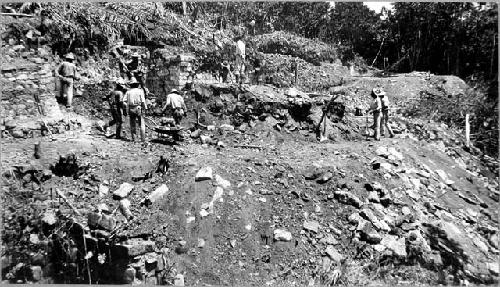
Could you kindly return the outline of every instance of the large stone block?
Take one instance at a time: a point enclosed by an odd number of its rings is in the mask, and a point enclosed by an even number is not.
[[[155,244],[153,241],[145,240],[130,240],[122,244],[116,244],[111,247],[111,256],[115,258],[129,258],[144,254],[150,252],[154,251]]]

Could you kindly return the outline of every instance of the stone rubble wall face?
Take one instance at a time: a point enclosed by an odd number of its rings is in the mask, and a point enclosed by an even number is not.
[[[192,83],[192,75],[193,69],[192,62],[193,58],[184,55],[170,56],[165,56],[156,54],[151,60],[149,72],[148,70],[146,85],[149,90],[157,96],[157,100],[164,100],[167,94],[174,88],[179,90],[183,89],[187,85]]]

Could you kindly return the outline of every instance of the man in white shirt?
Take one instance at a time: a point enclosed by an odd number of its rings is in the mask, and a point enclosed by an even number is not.
[[[389,106],[390,106],[388,98],[384,90],[383,92],[383,89],[379,95],[379,96],[381,104],[381,109],[382,113],[381,122],[382,122],[381,127],[381,134],[384,135],[384,127],[386,128],[388,132],[390,137],[392,138],[394,137],[394,133],[392,129],[389,124]]]
[[[147,108],[146,104],[144,91],[139,87],[140,83],[133,77],[130,82],[131,89],[125,93],[123,100],[124,106],[124,113],[125,115],[129,114],[130,116],[131,138],[133,142],[135,140],[136,126],[136,122],[138,122],[140,129],[141,140],[144,142],[145,140],[145,123],[143,118],[143,114]]]
[[[244,42],[242,41],[243,37],[239,36],[235,38],[236,42],[236,71],[235,73],[237,77],[237,81],[239,84],[243,83],[244,78],[245,74],[245,66],[246,50],[246,46]]]
[[[169,108],[172,110],[173,116],[176,126],[179,126],[181,121],[187,110],[183,97],[182,97],[177,89],[172,89],[171,93],[167,95],[167,97],[165,105],[163,109],[163,113],[164,112]]]

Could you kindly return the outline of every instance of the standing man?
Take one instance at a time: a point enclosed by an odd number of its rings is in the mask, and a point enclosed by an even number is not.
[[[129,84],[130,84],[131,89],[125,93],[124,98],[123,96],[124,114],[125,116],[130,115],[131,139],[133,141],[135,141],[136,127],[137,121],[140,128],[140,135],[143,142],[145,141],[145,124],[143,116],[147,108],[144,91],[139,86],[139,82],[134,78],[132,78]]]
[[[371,93],[372,101],[369,110],[366,112],[368,113],[372,112],[373,114],[374,123],[373,123],[372,127],[374,130],[374,136],[375,140],[379,141],[380,139],[380,135],[381,113],[381,102],[378,96],[383,92],[380,88],[374,88]]]
[[[183,97],[182,97],[177,89],[172,89],[171,93],[167,96],[166,102],[162,112],[165,112],[169,106],[172,111],[174,120],[176,126],[180,126],[181,121],[187,111],[187,108],[184,101]]]
[[[389,124],[389,101],[387,96],[386,95],[385,91],[381,90],[381,92],[379,96],[381,103],[382,117],[381,122],[382,120],[381,129],[381,134],[384,135],[384,127],[386,128],[388,132],[390,137],[392,138],[394,137],[394,133],[392,129]]]
[[[236,42],[236,71],[235,73],[237,78],[237,82],[241,85],[243,83],[245,75],[245,66],[246,50],[246,46],[242,39],[243,39],[243,36],[238,36],[235,38]]]
[[[105,133],[107,130],[107,128],[113,126],[111,125],[116,125],[116,131],[115,135],[116,139],[121,139],[121,135],[123,119],[122,117],[123,113],[123,103],[122,101],[127,90],[125,82],[121,77],[115,82],[115,87],[113,91],[107,95],[106,99],[109,103],[111,115],[112,115],[112,119],[103,126],[102,129]]]
[[[55,71],[55,76],[60,79],[60,99],[66,99],[66,108],[71,109],[72,107],[74,88],[74,80],[78,79],[76,67],[73,62],[75,58],[72,52],[65,55],[65,59],[58,67]]]
[[[230,65],[227,61],[225,59],[221,65],[220,76],[222,80],[223,83],[227,83],[228,82],[228,78],[231,74]]]

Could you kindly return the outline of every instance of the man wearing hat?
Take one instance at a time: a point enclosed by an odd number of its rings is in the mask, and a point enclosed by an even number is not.
[[[108,122],[107,122],[102,128],[105,133],[107,128],[113,126],[111,125],[116,125],[116,132],[115,136],[117,140],[121,138],[122,125],[123,121],[122,117],[123,111],[123,103],[122,101],[127,90],[125,82],[122,78],[118,78],[115,82],[115,87],[113,91],[107,95],[106,99],[109,103],[111,115],[112,115],[112,119]]]
[[[170,94],[167,95],[167,97],[165,105],[163,109],[163,112],[165,112],[169,106],[172,111],[173,116],[176,126],[179,126],[181,121],[187,110],[183,97],[182,97],[177,89],[172,89]]]
[[[66,107],[71,109],[73,98],[74,80],[78,79],[76,67],[73,62],[75,58],[72,52],[65,55],[64,60],[58,67],[55,71],[55,76],[60,79],[60,99],[66,99]]]
[[[384,92],[379,88],[374,88],[371,93],[372,101],[370,104],[370,107],[367,112],[368,113],[372,112],[374,121],[373,125],[371,126],[374,130],[375,131],[374,136],[375,140],[380,140],[380,133],[381,115],[381,111],[382,107],[379,95]]]
[[[147,108],[144,91],[140,88],[139,83],[135,78],[132,78],[129,83],[131,89],[126,92],[123,98],[124,112],[125,116],[130,115],[131,138],[133,142],[135,139],[136,127],[137,121],[140,128],[141,141],[145,141],[145,124],[143,116]]]
[[[394,137],[394,133],[389,124],[389,101],[385,91],[381,90],[381,92],[378,97],[380,98],[381,104],[381,132],[383,136],[384,134],[384,127],[386,128],[388,132],[390,137],[392,138]]]

